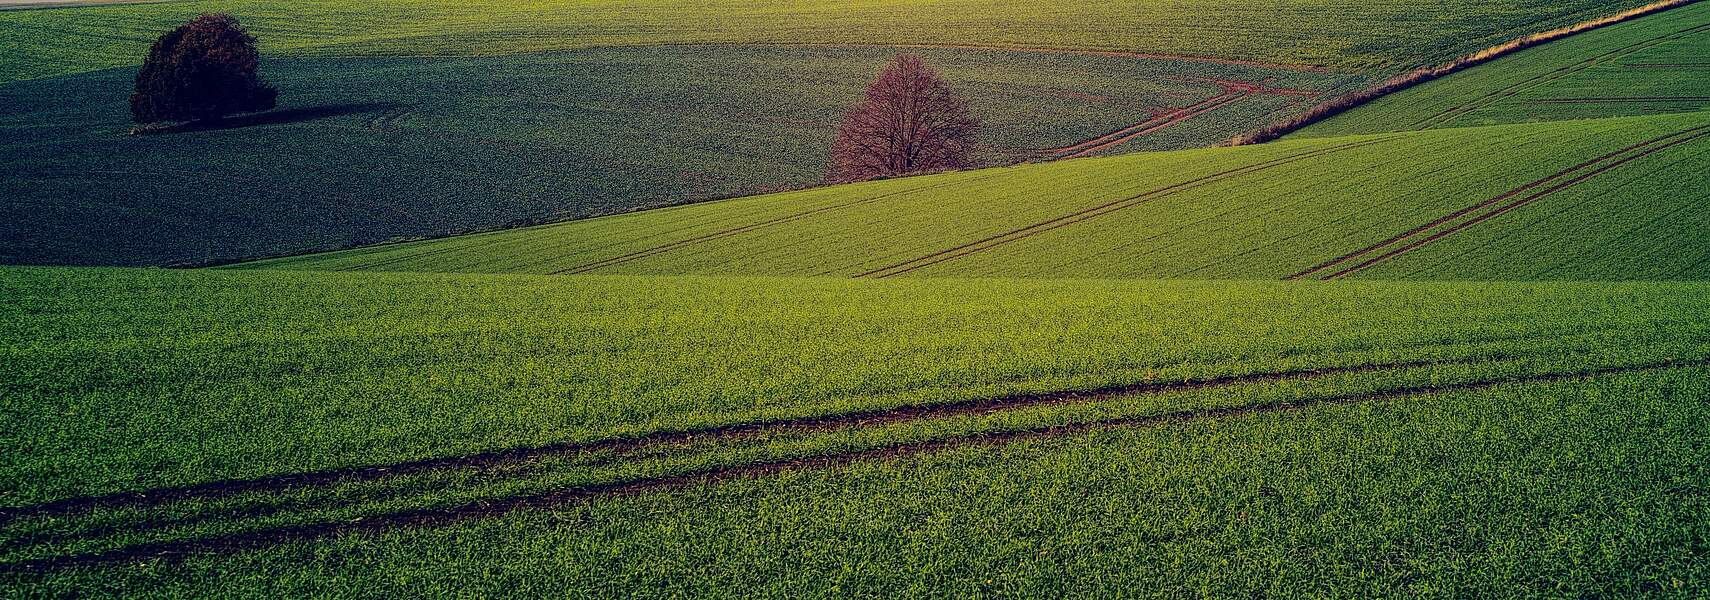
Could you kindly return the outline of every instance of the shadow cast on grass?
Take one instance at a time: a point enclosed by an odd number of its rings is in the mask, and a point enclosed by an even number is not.
[[[278,110],[213,120],[156,126],[143,125],[133,128],[130,135],[158,135],[236,129],[259,126],[297,123],[354,114],[377,112],[398,107],[393,103],[353,103]]]

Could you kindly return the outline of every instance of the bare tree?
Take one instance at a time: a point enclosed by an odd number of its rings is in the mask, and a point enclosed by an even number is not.
[[[970,167],[973,163],[974,138],[979,128],[979,121],[970,115],[965,102],[953,93],[945,82],[915,54],[899,54],[867,88],[864,99],[849,109],[832,146],[827,178],[830,182],[844,182]]]

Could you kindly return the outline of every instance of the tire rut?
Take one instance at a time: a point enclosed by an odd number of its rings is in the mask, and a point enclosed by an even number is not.
[[[1284,280],[1299,280],[1332,271],[1320,279],[1337,279],[1374,266],[1390,259],[1574,186],[1631,162],[1672,147],[1691,142],[1710,134],[1710,125],[1702,125],[1641,142],[1589,160],[1486,200],[1458,210],[1380,242],[1330,260],[1289,276]],[[1457,223],[1458,219],[1500,204],[1496,209]],[[1384,253],[1346,267],[1342,266],[1380,252]],[[1456,224],[1422,237],[1418,237],[1451,223]],[[1402,246],[1385,251],[1398,244]]]
[[[855,277],[887,278],[915,271],[1001,246],[1143,203],[1241,176],[1305,160],[1393,140],[1394,136],[1315,149],[1276,159],[1232,169],[1087,208],[979,240],[861,273]]]
[[[1114,397],[1157,394],[1255,384],[1310,380],[1331,376],[1454,365],[1480,364],[1513,356],[1483,357],[1427,359],[1274,371],[1043,393],[1009,395],[933,404],[910,405],[819,416],[776,419],[650,433],[645,435],[549,444],[403,462],[276,475],[245,479],[229,479],[189,485],[158,487],[142,490],[76,497],[0,510],[0,526],[25,518],[69,516],[96,509],[145,509],[188,500],[212,500],[248,493],[270,493],[352,482],[363,482],[440,471],[487,468],[551,457],[606,451],[625,452],[672,444],[713,439],[736,439],[769,433],[831,430],[1001,411],[1056,404],[1093,402]],[[1411,348],[1455,348],[1461,343],[1432,343]],[[1524,341],[1536,338],[1522,335],[1507,341]]]
[[[1437,394],[1482,391],[1506,385],[1546,384],[1609,376],[1710,366],[1710,359],[1700,358],[1548,374],[1510,376],[1450,384],[1410,386],[1386,391],[1334,395],[1261,405],[1210,408],[1148,416],[1114,418],[991,433],[961,434],[929,441],[895,443],[875,448],[708,468],[682,474],[574,487],[444,508],[408,510],[361,519],[279,527],[236,534],[136,544],[108,551],[0,563],[0,573],[53,572],[70,568],[133,563],[158,559],[173,560],[199,555],[246,551],[291,542],[313,541],[347,535],[452,525],[480,518],[501,516],[518,510],[555,508],[599,499],[675,491],[740,479],[752,479],[790,471],[837,468],[864,461],[905,458],[949,449],[991,446],[1105,430],[1147,427],[1301,410],[1323,406],[1347,405]]]
[[[1606,62],[1635,54],[1672,40],[1710,30],[1710,24],[1702,24],[1639,42],[1589,58],[1579,63],[1562,67],[1516,83],[1486,94],[1464,104],[1451,107],[1413,124],[1414,129],[1434,129],[1460,117],[1527,90],[1541,86]]]

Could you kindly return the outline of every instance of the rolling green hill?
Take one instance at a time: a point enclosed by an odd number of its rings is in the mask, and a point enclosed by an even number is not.
[[[1498,589],[1547,578],[1575,589],[1639,590],[1702,582],[1702,565],[1676,560],[1704,525],[1703,402],[1710,355],[1710,290],[1700,283],[1265,283],[571,277],[0,268],[0,359],[0,450],[0,590],[7,594],[296,595],[337,581],[403,595],[424,594],[460,572],[483,573],[460,588],[499,595],[656,590],[818,590],[849,585],[1053,591],[1069,555],[1075,577],[1144,577],[1154,589],[1271,590]],[[775,589],[779,560],[833,575]]]
[[[0,597],[1280,597],[1702,597],[1710,574],[1710,100],[1700,71],[1710,50],[1710,2],[1567,38],[1404,91],[1270,144],[1202,147],[1378,77],[1641,1],[1181,0],[1171,2],[607,0],[188,0],[0,12],[0,263],[194,264],[385,243],[188,270],[0,266]],[[986,122],[980,169],[809,189],[840,111],[884,60],[901,49],[926,54]],[[160,135],[126,136],[123,96],[140,43],[172,21],[210,8],[237,11],[267,40],[267,75],[287,91],[280,111]]]
[[[569,220],[668,205],[809,187],[820,182],[827,145],[843,110],[891,52],[922,52],[966,96],[985,123],[983,164],[1210,146],[1366,84],[1405,65],[1442,59],[1471,47],[1637,4],[1510,2],[1498,7],[1389,2],[1333,7],[1315,1],[1254,17],[1275,7],[1220,3],[1193,9],[1194,28],[1179,27],[1174,12],[1083,3],[1066,13],[1011,2],[999,10],[963,1],[831,5],[808,2],[736,10],[619,10],[607,4],[406,2],[359,6],[339,1],[260,3],[237,0],[5,11],[0,21],[0,81],[134,62],[148,36],[199,10],[230,10],[247,19],[271,57],[263,71],[284,89],[284,110],[234,121],[235,127],[137,139],[123,137],[131,67],[0,84],[0,103],[18,108],[0,117],[0,156],[16,173],[0,183],[0,263],[121,266],[204,265]],[[1063,52],[1049,48],[1092,48],[1212,56],[1203,60],[1116,53]],[[976,31],[1035,31],[1033,40],[965,38]],[[1152,32],[1166,24],[1175,37],[1118,36],[1116,27]],[[1213,41],[1208,26],[1237,28],[1239,42]],[[1252,62],[1331,64],[1339,72]],[[1317,37],[1363,22],[1361,36]],[[990,29],[988,20],[1023,20],[1030,26]],[[1415,38],[1434,29],[1451,33],[1432,45]],[[933,45],[1018,46],[1028,51],[926,46]],[[641,44],[567,52],[538,50]],[[375,58],[419,54],[463,57]]]
[[[1710,277],[1702,230],[1710,215],[1710,192],[1701,166],[1710,147],[1710,112],[1673,115],[1286,141],[1266,145],[1133,155],[894,180],[734,200],[518,230],[252,263],[241,267],[486,272],[764,275],[1234,278],[1328,277],[1558,279],[1665,279]]]
[[[334,249],[400,238],[417,238],[812,186],[822,179],[827,149],[843,112],[895,49],[745,47],[620,49],[457,59],[315,59],[270,61],[264,71],[285,92],[281,111],[237,121],[251,126],[127,138],[130,69],[123,69],[0,85],[0,104],[19,108],[0,115],[0,159],[13,169],[0,185],[0,263],[136,265],[197,264]],[[1063,53],[917,49],[957,87],[983,122],[984,161],[991,164],[1077,154],[1210,145],[1263,120],[1365,81],[1360,77],[1201,62]],[[1221,108],[1186,116],[1173,110],[1215,98]],[[1148,135],[1116,135],[1138,124]]]
[[[199,12],[225,11],[245,19],[273,52],[301,56],[392,56],[505,54],[594,47],[689,43],[765,43],[916,44],[1062,48],[1127,51],[1324,66],[1344,70],[1385,70],[1438,62],[1522,35],[1643,4],[1642,0],[1369,1],[1299,0],[1286,2],[1191,0],[1167,3],[1001,1],[995,0],[897,0],[752,2],[745,0],[652,0],[646,3],[554,0],[395,0],[379,3],[348,0],[196,0],[170,3],[0,12],[0,82],[134,64],[157,33]]]
[[[1626,23],[1571,36],[1387,96],[1298,132],[1295,137],[1321,137],[1451,127],[1710,110],[1710,42],[1710,3],[1699,2]]]

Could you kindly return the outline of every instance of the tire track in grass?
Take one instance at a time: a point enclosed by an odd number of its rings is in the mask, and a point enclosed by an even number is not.
[[[1380,242],[1330,260],[1289,276],[1284,280],[1299,280],[1331,271],[1321,279],[1334,279],[1362,270],[1397,255],[1578,184],[1622,165],[1670,147],[1695,140],[1710,133],[1710,125],[1703,125],[1637,143],[1586,161],[1486,200],[1458,210]],[[1455,225],[1421,239],[1416,238],[1468,215],[1518,197],[1514,201],[1493,211]],[[1343,266],[1380,252],[1385,253],[1348,267]],[[1546,186],[1552,186],[1527,196],[1520,196]],[[1387,248],[1406,243],[1400,248],[1384,252]]]
[[[0,563],[0,573],[50,572],[79,567],[136,563],[158,559],[173,560],[193,556],[247,551],[292,542],[315,541],[347,535],[450,525],[532,509],[550,509],[608,498],[677,491],[734,480],[759,478],[791,471],[838,468],[865,461],[900,459],[938,451],[972,447],[1000,446],[1017,442],[1108,430],[1152,427],[1304,410],[1317,407],[1358,404],[1433,395],[1484,391],[1508,385],[1534,385],[1710,366],[1710,357],[1566,372],[1489,378],[1450,384],[1426,384],[1380,391],[1301,398],[1267,404],[1208,408],[1155,415],[1113,418],[986,433],[959,434],[928,441],[900,442],[874,448],[700,469],[686,473],[583,486],[470,503],[450,508],[416,509],[358,519],[279,527],[235,534],[135,544],[113,550]]]
[[[1369,255],[1401,243],[1399,247],[1376,256],[1324,276],[1322,279],[1339,279],[1412,251],[1473,226],[1496,218],[1537,201],[1577,185],[1627,164],[1679,145],[1694,142],[1710,134],[1710,125],[1704,125],[1685,132],[1672,133],[1641,144],[1635,149],[1627,149],[1577,167],[1531,183],[1494,198],[1463,209],[1390,239],[1347,255],[1288,279],[1300,279]],[[1485,209],[1538,188],[1545,185],[1550,186],[1480,214],[1448,226],[1452,222],[1476,211]],[[1584,171],[1591,166],[1598,167],[1589,171]]]
[[[954,185],[969,184],[995,177],[1004,173],[998,168],[992,173],[981,176],[921,186],[804,211],[760,222],[726,229],[686,239],[663,244],[617,256],[551,272],[552,275],[573,275],[643,259],[683,248],[803,219],[828,212],[870,204],[904,195],[930,191]]]
[[[1399,138],[1392,136],[1376,139],[1345,143],[1311,150],[1275,159],[1231,169],[1087,208],[979,240],[861,273],[854,277],[886,278],[915,271],[926,267],[961,258],[1053,230],[1154,200],[1245,175],[1327,155],[1393,140]]]
[[[1218,110],[1253,95],[1275,95],[1308,98],[1320,95],[1320,91],[1271,87],[1265,83],[1209,78],[1183,78],[1192,81],[1215,84],[1221,88],[1221,93],[1185,106],[1150,116],[1147,120],[1074,144],[1051,148],[1022,151],[1037,158],[1065,159],[1086,157],[1205,114]]]
[[[52,542],[60,544],[83,541],[99,541],[113,535],[166,531],[222,521],[265,519],[304,510],[327,511],[391,501],[385,486],[412,476],[442,477],[471,476],[488,483],[529,479],[532,466],[543,460],[573,459],[575,468],[609,466],[626,461],[626,455],[706,442],[727,443],[770,434],[852,431],[889,424],[973,415],[986,416],[1022,408],[1093,403],[1112,398],[1146,395],[1145,386],[1133,386],[1131,393],[1061,392],[1036,403],[993,404],[1002,398],[930,405],[920,405],[871,411],[872,417],[856,421],[838,415],[776,427],[759,427],[717,435],[665,440],[656,443],[604,449],[599,456],[580,456],[581,452],[595,452],[603,449],[570,451],[516,456],[500,462],[468,465],[466,470],[451,468],[416,471],[394,470],[374,478],[352,478],[327,482],[319,489],[330,492],[339,483],[376,483],[380,490],[364,490],[358,498],[327,498],[205,511],[201,513],[107,523],[52,536]],[[1540,356],[1541,352],[1504,352],[1490,355],[1299,370],[1300,376],[1253,381],[1260,374],[1218,377],[1161,384],[1154,394],[1285,381],[1310,381],[1329,376],[1459,365],[1490,365]],[[1508,342],[1536,341],[1553,337],[1547,334],[1529,333],[1481,338],[1468,342],[1434,342],[1401,348],[1452,348]],[[170,497],[163,497],[161,504],[117,506],[121,509],[173,510]],[[31,544],[0,539],[0,553],[26,550]],[[309,485],[285,488],[245,490],[262,493],[316,490]],[[221,501],[236,498],[244,492],[227,495],[180,499]],[[421,486],[412,484],[408,493],[423,493]],[[68,512],[46,517],[63,518],[73,514]],[[434,490],[445,489],[446,482],[430,487]],[[460,486],[466,479],[446,480]]]
[[[982,414],[1045,405],[1096,402],[1110,398],[1291,381],[1305,381],[1333,376],[1441,366],[1479,364],[1525,356],[1509,355],[1422,359],[1226,375],[1169,382],[1150,382],[1081,390],[1021,394],[857,411],[827,415],[764,420],[696,428],[660,431],[639,436],[606,438],[581,442],[566,442],[393,463],[210,482],[77,497],[0,510],[0,526],[25,518],[67,516],[95,509],[125,508],[130,509],[152,508],[179,501],[220,499],[246,493],[266,493],[399,477],[437,471],[485,468],[555,456],[604,451],[626,452],[664,445],[714,438],[733,439],[777,432],[830,430],[972,414]],[[1431,343],[1403,348],[1448,348],[1491,343],[1493,338],[1464,342]],[[1518,335],[1493,341],[1522,341],[1553,339],[1553,335]]]
[[[1235,80],[1183,76],[1180,80],[1218,85],[1221,89],[1220,93],[1179,108],[1162,109],[1149,115],[1147,119],[1089,139],[1069,145],[1046,148],[1005,151],[1009,155],[1029,159],[1055,160],[1086,157],[1227,106],[1253,95],[1273,95],[1300,98],[1314,98],[1324,93],[1320,91],[1289,88],[1273,87],[1264,82],[1257,83]]]
[[[1620,59],[1674,40],[1710,30],[1710,24],[1701,24],[1636,43],[1594,56],[1581,62],[1559,68],[1521,81],[1491,92],[1460,105],[1453,106],[1413,124],[1414,129],[1434,129],[1467,114],[1488,106],[1496,102],[1580,72],[1610,60]]]
[[[1231,104],[1251,94],[1251,92],[1237,90],[1225,87],[1221,93],[1183,107],[1169,110],[1140,122],[1072,145],[1031,151],[1035,156],[1054,159],[1081,158],[1166,128]]]

